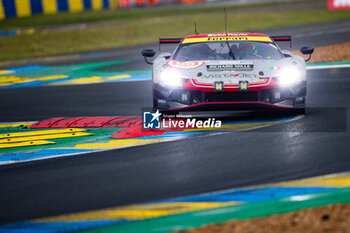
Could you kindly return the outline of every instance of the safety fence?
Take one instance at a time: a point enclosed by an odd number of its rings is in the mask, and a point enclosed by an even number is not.
[[[202,2],[222,2],[219,4],[252,4],[257,3],[256,0],[0,0],[0,20],[8,18],[19,17],[26,17],[37,14],[56,14],[60,12],[79,12],[88,10],[89,11],[98,11],[106,9],[112,10],[120,8],[125,9],[139,7],[144,7],[161,5],[182,4],[190,4]],[[350,0],[328,0],[328,10],[341,10],[350,9]],[[261,0],[261,2],[268,3],[289,2],[293,0]],[[309,0],[294,0],[299,2]]]
[[[110,9],[117,6],[117,0],[0,0],[0,19],[8,18],[13,17],[25,17],[30,16],[36,14],[55,14],[59,12],[79,12],[85,10],[95,10]]]
[[[90,10],[97,11],[105,9],[128,8],[140,6],[148,6],[153,5],[173,3],[188,4],[199,2],[203,2],[207,0],[0,0],[0,20],[2,19],[14,17],[27,17],[36,14],[55,14],[59,12],[80,12],[86,10]]]
[[[331,10],[350,10],[350,0],[328,0],[328,9]]]
[[[162,4],[162,5],[171,4],[189,4],[202,2],[206,2],[208,0],[119,0],[119,2],[117,5],[122,8],[128,8],[140,6],[152,6]]]

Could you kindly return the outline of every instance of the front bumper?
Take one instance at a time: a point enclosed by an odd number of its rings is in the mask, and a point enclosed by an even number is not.
[[[154,107],[163,110],[183,111],[202,110],[251,110],[260,109],[283,108],[305,108],[306,83],[301,83],[292,89],[284,87],[279,87],[267,88],[259,90],[243,92],[237,91],[213,92],[195,90],[177,89],[171,90],[155,84],[153,94],[155,103]]]

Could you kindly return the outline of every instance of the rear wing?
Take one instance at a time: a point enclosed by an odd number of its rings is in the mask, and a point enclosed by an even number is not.
[[[159,38],[159,50],[161,44],[176,44],[180,43],[183,39],[184,38]],[[290,36],[270,36],[270,38],[274,40],[276,42],[290,42],[290,47],[292,47],[292,37]]]
[[[180,43],[183,39],[184,38],[159,38],[159,51],[160,49],[160,45],[163,44],[176,44]]]
[[[290,36],[270,36],[270,38],[274,40],[276,42],[290,42],[290,48],[292,48],[292,37]]]

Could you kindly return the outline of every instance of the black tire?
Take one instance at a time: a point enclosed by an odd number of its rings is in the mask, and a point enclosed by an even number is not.
[[[165,110],[161,110],[161,113],[167,115],[176,115],[180,112],[177,111]]]
[[[306,115],[306,108],[297,108],[299,109],[295,109],[294,108],[293,113],[301,115]]]
[[[158,100],[153,97],[153,109],[155,112],[158,108],[157,101]]]
[[[159,110],[158,101],[156,97],[155,98],[156,95],[154,87],[152,89],[153,105],[153,109],[155,112],[158,108]]]

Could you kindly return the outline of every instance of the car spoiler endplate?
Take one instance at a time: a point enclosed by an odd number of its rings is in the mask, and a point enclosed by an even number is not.
[[[176,44],[180,43],[183,39],[184,38],[159,38],[159,51],[160,49],[160,45],[163,44]]]
[[[175,44],[180,43],[183,38],[159,38],[159,43],[162,44]]]
[[[274,40],[276,42],[290,42],[290,47],[292,47],[292,36],[270,36],[270,38]]]

